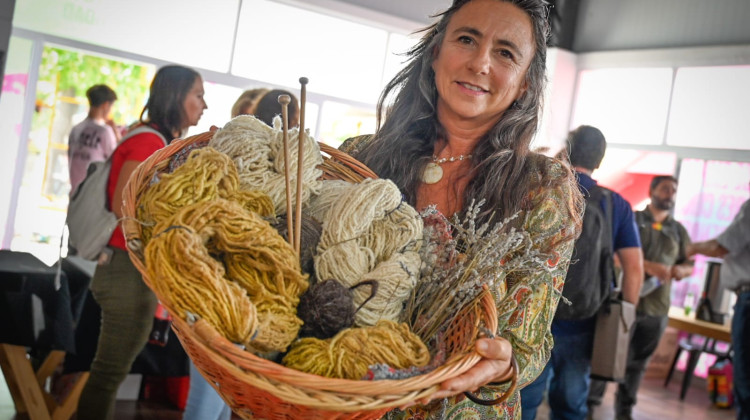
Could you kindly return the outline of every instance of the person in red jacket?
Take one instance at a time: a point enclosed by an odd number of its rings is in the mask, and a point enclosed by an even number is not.
[[[112,235],[105,252],[100,259],[91,286],[93,296],[101,308],[101,330],[96,353],[91,369],[89,378],[82,392],[78,406],[78,420],[100,420],[112,418],[117,390],[129,372],[133,362],[148,340],[158,299],[143,281],[141,275],[129,258],[123,233],[118,225]],[[188,128],[198,123],[206,107],[202,77],[194,70],[183,66],[169,65],[159,69],[151,84],[149,98],[141,114],[139,123],[132,130],[138,127],[147,127],[134,135],[127,136],[113,153],[111,171],[107,191],[111,209],[118,218],[122,218],[123,190],[128,180],[138,165],[174,139],[183,136]]]

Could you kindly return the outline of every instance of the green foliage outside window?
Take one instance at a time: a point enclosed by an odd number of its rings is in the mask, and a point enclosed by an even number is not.
[[[111,116],[117,124],[128,125],[138,120],[141,111],[147,99],[149,86],[155,72],[154,65],[140,65],[88,54],[76,51],[46,46],[43,52],[39,72],[39,82],[37,92],[37,104],[49,107],[55,107],[58,101],[78,103],[84,112],[89,108],[85,93],[90,86],[97,84],[106,84],[116,92],[119,99],[115,102]],[[35,121],[35,125],[45,126],[51,123],[47,121]]]

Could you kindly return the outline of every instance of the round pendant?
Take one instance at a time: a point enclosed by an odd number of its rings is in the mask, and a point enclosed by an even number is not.
[[[422,181],[427,184],[434,184],[441,180],[443,176],[443,171],[441,167],[437,164],[433,162],[429,162],[426,166],[423,172],[422,177]]]

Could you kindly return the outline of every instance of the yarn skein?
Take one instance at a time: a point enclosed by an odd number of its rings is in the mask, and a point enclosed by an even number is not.
[[[356,185],[342,180],[322,180],[320,184],[319,192],[311,198],[306,209],[306,213],[315,220],[322,224],[327,218],[328,211],[344,192],[347,189]]]
[[[380,179],[367,179],[344,190],[328,211],[315,260],[317,278],[335,279],[348,288],[364,280],[376,280],[380,283],[377,295],[355,315],[355,326],[373,326],[380,320],[399,321],[402,314],[403,305],[415,286],[421,261],[417,252],[422,234],[422,222],[416,210],[402,200],[401,193],[392,181]],[[367,290],[356,290],[353,294],[355,306],[360,306],[368,297]]]
[[[184,207],[173,217],[158,224],[155,231],[166,233],[155,236],[146,247],[146,262],[151,278],[158,279],[159,295],[169,296],[169,301],[186,302],[179,308],[209,318],[213,316],[208,309],[221,313],[227,308],[212,306],[198,310],[190,305],[207,305],[208,303],[193,301],[198,297],[203,298],[211,293],[223,293],[223,288],[215,285],[222,282],[235,284],[243,289],[256,309],[257,327],[251,337],[238,341],[253,351],[260,353],[285,350],[295,338],[302,322],[296,315],[296,307],[299,302],[299,297],[308,287],[306,277],[301,272],[296,255],[289,244],[260,216],[243,208],[239,203],[222,199],[207,202],[202,202]],[[193,290],[204,283],[193,281],[195,266],[201,264],[213,266],[220,263],[214,260],[213,254],[223,262],[222,270],[215,269],[202,275],[212,277],[206,281],[210,287],[198,294]],[[199,247],[200,251],[179,248],[167,240],[173,231],[192,231],[199,238],[183,246]]]
[[[206,147],[191,151],[186,161],[171,173],[162,174],[158,182],[150,186],[139,200],[139,206],[137,210],[138,219],[143,223],[142,238],[146,243],[150,239],[152,226],[172,216],[180,209],[188,205],[222,198],[238,201],[249,210],[264,216],[273,216],[272,203],[267,195],[259,191],[239,191],[239,179],[235,165],[229,157],[210,147]]]
[[[285,366],[305,372],[327,377],[361,380],[366,374],[370,366],[378,364],[386,364],[395,369],[402,369],[425,366],[429,363],[430,355],[426,345],[409,328],[405,323],[397,323],[383,320],[371,327],[349,328],[338,333],[335,337],[325,340],[309,337],[295,341],[282,362]]]
[[[378,282],[373,280],[364,281],[347,289],[336,280],[330,279],[312,285],[301,297],[297,310],[298,316],[304,323],[300,330],[299,337],[313,337],[321,339],[331,338],[343,329],[351,327],[354,323],[354,315],[362,306],[355,309],[351,290],[364,286],[370,286],[370,299],[377,294]],[[363,304],[367,303],[368,299]]]
[[[270,127],[263,122],[250,115],[242,115],[233,119],[215,133],[209,144],[213,147],[229,156],[236,163],[241,188],[247,190],[259,190],[265,192],[272,200],[276,214],[281,215],[286,213],[286,194],[284,169],[283,133],[280,126]],[[310,135],[302,136],[304,141],[302,161],[303,168],[301,201],[304,205],[312,195],[318,192],[322,171],[318,167],[323,161],[319,146]],[[290,147],[290,180],[292,191],[292,197],[296,197],[298,151],[297,147]],[[288,130],[289,144],[297,144],[300,130],[293,128]]]
[[[169,229],[157,235],[145,246],[145,262],[155,293],[174,311],[173,315],[186,318],[188,313],[194,314],[205,320],[230,341],[237,343],[245,343],[257,331],[258,319],[256,307],[250,300],[245,290],[237,283],[229,282],[224,279],[225,271],[221,263],[210,256],[199,233],[187,227]],[[180,261],[172,261],[177,255]]]
[[[426,345],[412,332],[406,324],[387,321],[381,321],[373,327],[349,328],[342,331],[332,338],[325,340],[309,337],[296,340],[282,362],[285,366],[302,371],[331,378],[362,379],[371,365],[386,364],[395,369],[402,369],[425,366],[430,360],[430,355]]]

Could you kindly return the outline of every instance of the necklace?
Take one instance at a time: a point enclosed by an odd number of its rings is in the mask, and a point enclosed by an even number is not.
[[[452,156],[438,159],[436,155],[432,155],[432,161],[426,165],[421,178],[424,183],[429,184],[434,184],[440,181],[443,176],[443,170],[440,165],[447,162],[463,161],[472,158],[471,154],[466,155]]]

